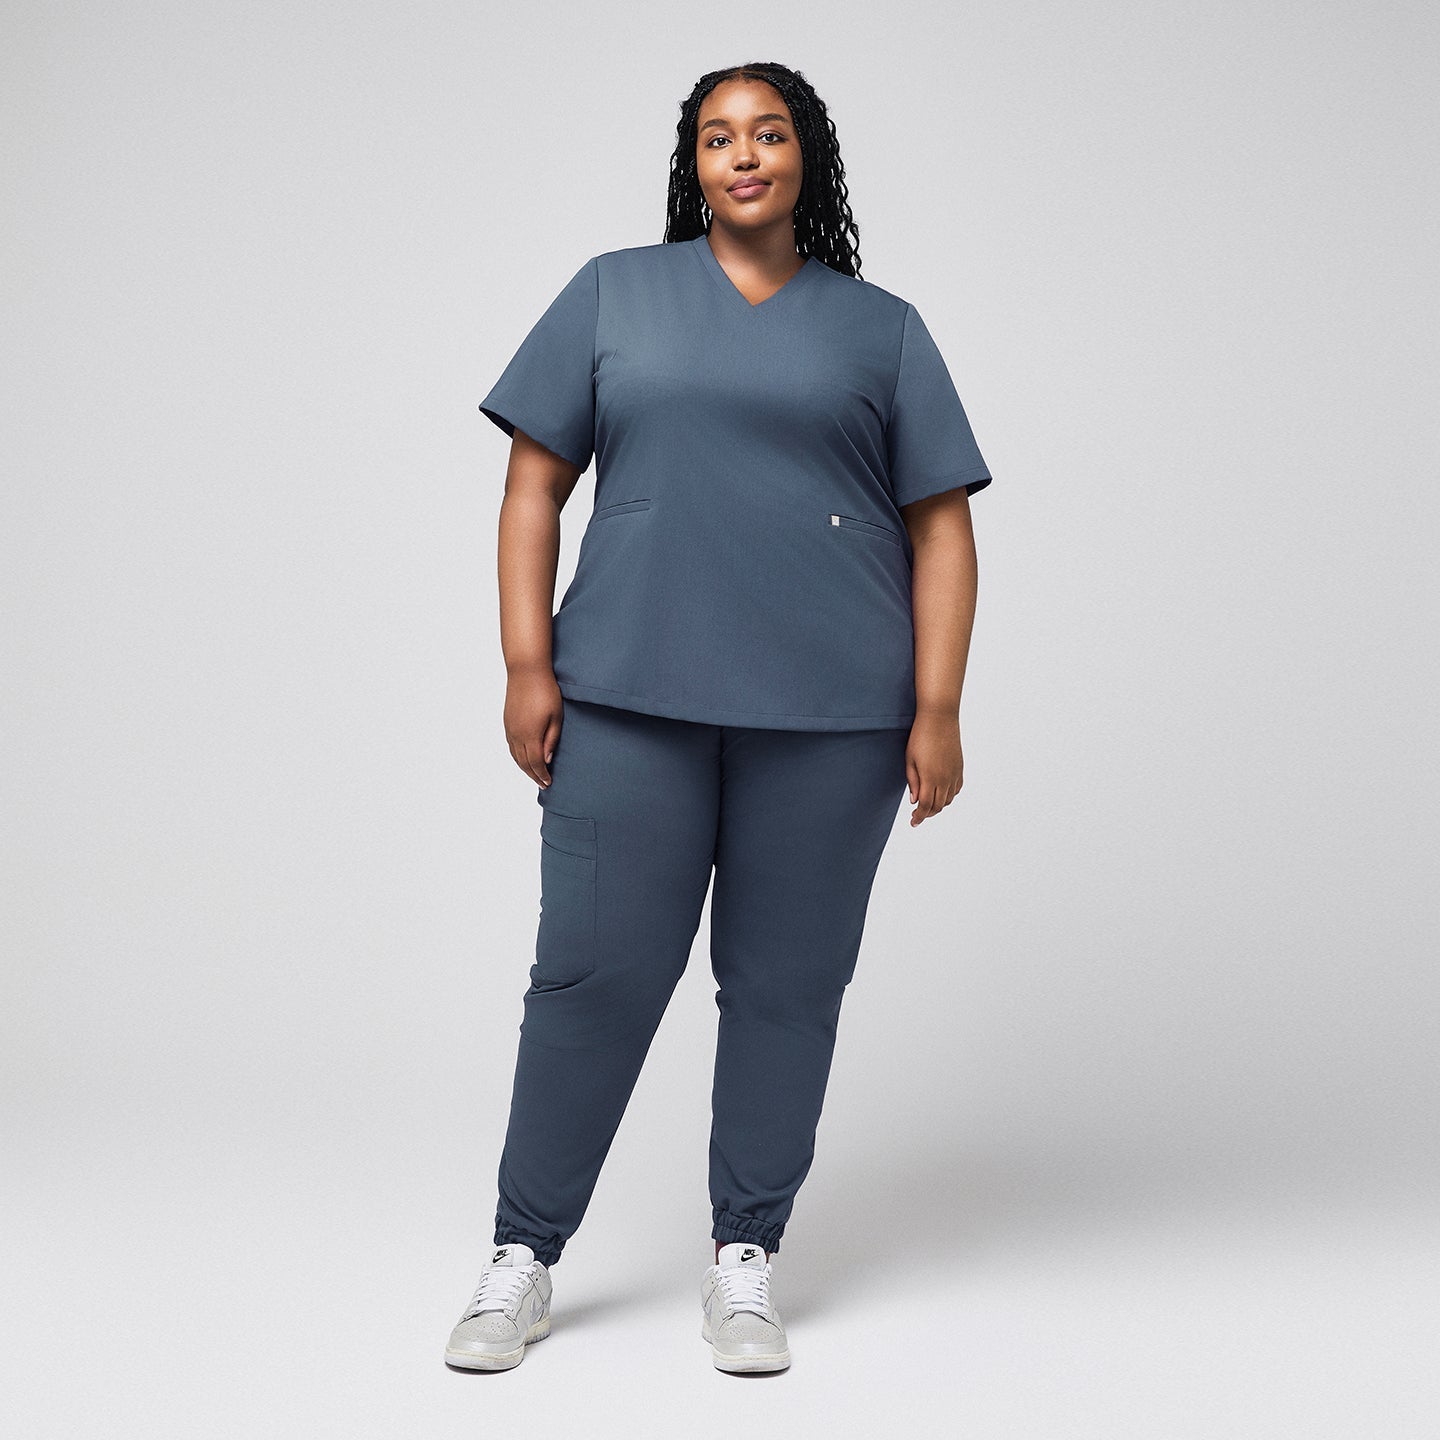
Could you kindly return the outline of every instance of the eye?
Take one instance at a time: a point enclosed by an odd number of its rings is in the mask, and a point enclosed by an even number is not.
[[[786,143],[787,137],[779,132],[767,131],[760,134],[761,139],[770,138],[781,143]],[[717,142],[728,142],[728,137],[721,135],[715,135],[705,142],[704,148],[714,148]]]

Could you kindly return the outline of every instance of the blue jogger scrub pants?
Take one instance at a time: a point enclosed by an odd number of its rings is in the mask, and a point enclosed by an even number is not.
[[[702,723],[565,698],[548,788],[539,789],[541,912],[520,1031],[507,1133],[499,1166],[495,1242],[523,1242],[551,1266],[579,1226],[665,1008],[687,964],[713,873],[710,950],[719,1013],[708,1154],[714,1238],[778,1248],[798,1190],[810,1169],[845,990],[855,971],[873,879],[906,790],[907,728],[832,730],[771,729]]]

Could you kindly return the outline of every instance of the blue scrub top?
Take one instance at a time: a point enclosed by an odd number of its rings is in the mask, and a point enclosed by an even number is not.
[[[553,621],[553,669],[565,697],[711,724],[809,730],[909,727],[916,713],[910,543],[899,506],[957,487],[974,494],[992,481],[944,361],[915,306],[878,286],[831,269],[812,255],[779,292],[753,306],[729,279],[703,234],[693,240],[633,247],[595,255],[580,268],[528,334],[479,408],[508,436],[517,428],[581,469],[595,460],[595,496],[574,574]]]

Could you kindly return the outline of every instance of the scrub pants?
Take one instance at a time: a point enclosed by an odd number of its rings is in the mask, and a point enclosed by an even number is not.
[[[565,698],[548,788],[539,788],[541,909],[518,1046],[507,1132],[499,1167],[495,1243],[523,1242],[551,1266],[580,1224],[658,1024],[689,957],[713,871],[710,950],[719,1014],[708,1153],[714,1239],[751,1242],[776,1252],[798,1189],[809,1171],[845,989],[855,971],[873,879],[906,789],[907,730],[801,731],[697,723]]]

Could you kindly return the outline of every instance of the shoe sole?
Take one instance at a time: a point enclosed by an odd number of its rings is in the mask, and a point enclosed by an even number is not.
[[[454,1367],[476,1370],[502,1370],[518,1366],[524,1357],[527,1344],[546,1338],[551,1331],[551,1317],[548,1313],[530,1328],[518,1348],[511,1351],[490,1353],[470,1351],[454,1351],[447,1346],[445,1354],[446,1362]]]
[[[707,1322],[702,1322],[702,1338],[711,1346],[714,1368],[733,1373],[761,1372],[787,1369],[791,1362],[789,1348],[773,1354],[753,1354],[737,1356],[725,1356],[714,1344]]]

